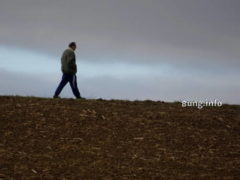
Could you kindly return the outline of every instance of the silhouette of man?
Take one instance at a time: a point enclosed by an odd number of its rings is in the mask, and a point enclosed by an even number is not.
[[[77,84],[77,79],[76,74],[77,72],[76,57],[74,52],[77,47],[75,42],[71,42],[69,45],[69,48],[64,51],[61,58],[61,68],[63,75],[62,74],[62,79],[57,88],[53,97],[54,98],[59,98],[59,94],[60,94],[62,90],[69,81],[71,88],[74,95],[77,99],[81,99],[82,98],[78,89]]]

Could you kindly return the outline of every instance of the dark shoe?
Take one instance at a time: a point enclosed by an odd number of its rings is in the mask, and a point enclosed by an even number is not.
[[[52,97],[55,99],[60,99],[60,97],[55,95]]]
[[[86,100],[86,98],[80,97],[75,98],[81,100]]]

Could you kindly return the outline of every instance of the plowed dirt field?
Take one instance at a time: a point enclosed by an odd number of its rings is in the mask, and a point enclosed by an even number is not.
[[[200,110],[195,107],[187,108],[182,108],[180,103],[173,103],[146,101],[94,100],[52,99],[42,98],[1,96],[0,101],[0,180],[20,179],[86,180],[90,179],[97,180],[128,180],[141,179],[145,180],[174,179],[240,179],[240,106],[234,105],[224,105],[220,107],[206,107]]]

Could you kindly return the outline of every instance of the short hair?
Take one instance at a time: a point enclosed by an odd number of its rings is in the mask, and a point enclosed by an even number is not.
[[[75,42],[71,42],[71,44],[70,42],[68,46],[71,47],[76,46],[76,43]]]

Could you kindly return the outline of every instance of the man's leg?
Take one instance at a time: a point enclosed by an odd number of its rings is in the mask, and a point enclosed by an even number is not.
[[[68,82],[69,80],[69,78],[67,74],[63,74],[62,79],[60,83],[55,92],[54,97],[58,97],[62,90]]]
[[[77,79],[76,75],[72,75],[72,77],[69,82],[70,82],[70,84],[72,91],[76,98],[81,98],[81,96],[77,86]]]

